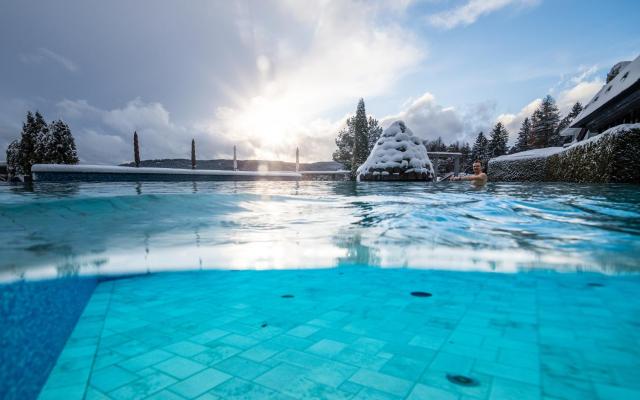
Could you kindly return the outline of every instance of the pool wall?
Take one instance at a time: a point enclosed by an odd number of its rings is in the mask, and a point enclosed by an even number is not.
[[[601,134],[583,142],[579,142],[565,149],[559,148],[540,149],[498,157],[490,160],[488,166],[488,176],[491,181],[529,181],[599,183],[640,183],[640,124],[628,124],[618,126],[610,129]]]
[[[14,399],[35,399],[43,386],[94,290],[98,282],[97,278],[74,277],[51,280],[26,282],[20,281],[9,284],[0,285],[0,357],[0,398],[5,400]]]
[[[293,181],[301,179],[302,175],[294,172],[268,171],[235,171],[213,170],[195,170],[171,168],[128,167],[112,166],[90,165],[37,164],[32,167],[33,181],[56,182],[83,181],[92,181],[96,182],[105,181],[109,182],[118,181],[243,181],[260,180]]]

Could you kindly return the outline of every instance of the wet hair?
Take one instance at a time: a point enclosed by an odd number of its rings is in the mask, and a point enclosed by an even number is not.
[[[473,164],[478,163],[482,166],[482,164],[481,160],[478,159],[474,161]]]

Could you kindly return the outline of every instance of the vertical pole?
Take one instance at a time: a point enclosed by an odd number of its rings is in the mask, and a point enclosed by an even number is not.
[[[233,157],[234,155],[233,162],[233,169],[234,171],[238,171],[237,160],[236,150],[236,146],[234,144],[234,148]]]
[[[299,171],[299,149],[297,146],[296,151],[296,161],[295,172],[298,173]]]
[[[460,171],[460,156],[456,156],[458,155],[454,156],[454,176],[458,176]]]
[[[438,174],[438,162],[439,160],[437,155],[436,157],[435,155],[433,164],[434,170],[434,179],[437,178]]]

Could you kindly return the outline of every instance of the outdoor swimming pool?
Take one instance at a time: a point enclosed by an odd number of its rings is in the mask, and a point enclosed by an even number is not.
[[[3,337],[0,392],[2,398],[33,398],[45,383],[41,398],[283,398],[540,399],[637,398],[640,394],[640,302],[636,301],[640,288],[640,187],[625,185],[531,184],[489,184],[481,189],[465,184],[428,184],[328,182],[246,182],[41,184],[31,187],[0,185],[0,266]],[[424,292],[432,296],[414,297],[411,292]]]

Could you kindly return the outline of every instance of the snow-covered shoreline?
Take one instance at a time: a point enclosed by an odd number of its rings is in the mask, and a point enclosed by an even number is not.
[[[32,168],[33,177],[34,181],[63,180],[70,177],[76,178],[83,176],[90,176],[94,178],[100,176],[111,177],[107,180],[115,180],[128,176],[146,176],[147,178],[162,177],[166,179],[175,176],[176,178],[199,177],[199,178],[214,177],[237,179],[247,178],[251,179],[268,178],[297,179],[301,178],[302,174],[294,172],[280,171],[247,171],[180,169],[174,168],[129,167],[117,166],[93,165],[72,165],[50,164],[35,164]]]

